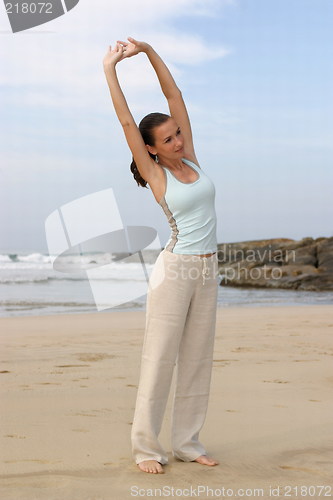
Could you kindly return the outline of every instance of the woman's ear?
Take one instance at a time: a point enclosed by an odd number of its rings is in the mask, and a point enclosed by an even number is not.
[[[155,148],[149,145],[146,145],[146,148],[148,152],[154,155],[158,154],[157,153]]]

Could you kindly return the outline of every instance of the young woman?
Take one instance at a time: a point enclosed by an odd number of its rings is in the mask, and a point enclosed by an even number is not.
[[[218,465],[217,461],[208,456],[198,437],[206,416],[211,376],[215,330],[218,281],[215,200],[215,189],[212,182],[199,166],[194,149],[190,122],[182,95],[166,65],[149,44],[128,38],[128,42],[118,41],[114,47],[109,49],[103,60],[104,70],[117,116],[123,128],[126,139],[133,156],[131,170],[138,185],[145,187],[149,185],[157,202],[164,210],[171,228],[171,235],[164,249],[159,254],[149,281],[146,311],[146,326],[142,354],[140,377],[131,436],[133,456],[138,467],[144,472],[163,473],[163,465],[168,464],[168,456],[158,440],[171,383],[174,366],[177,365],[176,382],[172,413],[172,453],[175,458],[186,462],[195,461],[208,466]],[[130,111],[118,81],[116,70],[117,63],[139,53],[145,53],[155,71],[168,104],[170,115],[159,113],[149,113],[137,126]]]

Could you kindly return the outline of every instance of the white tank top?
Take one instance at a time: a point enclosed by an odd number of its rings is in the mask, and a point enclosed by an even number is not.
[[[185,183],[177,179],[170,170],[161,165],[165,173],[166,179],[166,190],[164,196],[159,203],[166,214],[171,231],[171,235],[164,248],[177,254],[200,254],[213,253],[217,251],[216,225],[215,198],[215,186],[208,176],[199,167],[189,160],[182,158],[182,161],[191,167],[198,175],[198,179],[191,183]]]

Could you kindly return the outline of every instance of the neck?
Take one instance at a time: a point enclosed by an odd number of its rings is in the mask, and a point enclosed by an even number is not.
[[[182,170],[184,165],[183,164],[182,159],[171,160],[165,157],[161,156],[159,156],[159,164],[161,164],[171,169],[172,170]]]

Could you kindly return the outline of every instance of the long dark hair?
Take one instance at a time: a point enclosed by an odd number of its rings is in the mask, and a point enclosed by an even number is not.
[[[154,142],[153,129],[158,126],[166,122],[170,117],[169,115],[157,112],[146,115],[139,124],[139,129],[145,144],[150,146],[154,146]],[[131,162],[130,169],[136,182],[137,182],[138,186],[147,187],[147,182],[140,174],[136,164],[133,157]],[[149,152],[150,157],[155,160],[155,156]]]

